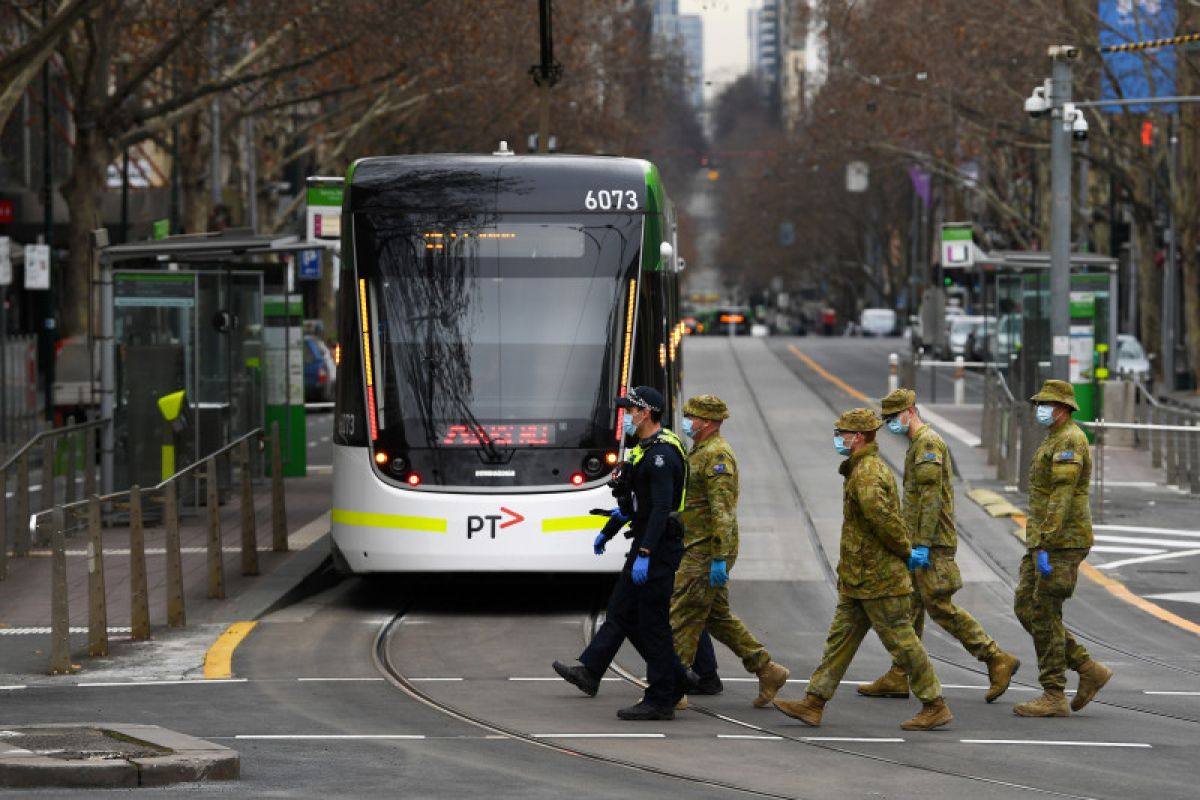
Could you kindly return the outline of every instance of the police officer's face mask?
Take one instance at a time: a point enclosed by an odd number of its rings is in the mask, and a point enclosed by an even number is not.
[[[626,435],[635,435],[638,423],[633,419],[634,409],[627,409],[623,418],[623,430]]]
[[[1036,421],[1041,425],[1045,427],[1051,426],[1054,421],[1054,406],[1047,404],[1039,404],[1036,408]]]

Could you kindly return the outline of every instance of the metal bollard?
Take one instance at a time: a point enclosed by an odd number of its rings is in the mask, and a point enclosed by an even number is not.
[[[89,614],[88,630],[89,654],[93,656],[105,656],[108,652],[106,594],[103,557],[103,546],[101,530],[101,514],[99,497],[93,494],[89,497],[88,508],[88,526],[89,538],[87,550],[88,562]]]
[[[1175,431],[1166,432],[1165,452],[1166,480],[1167,485],[1180,486],[1181,482],[1179,472],[1180,461],[1179,446],[1179,432]],[[1166,412],[1166,424],[1176,425],[1180,423],[1179,416],[1173,409]]]
[[[899,355],[896,353],[890,353],[888,357],[888,389],[889,393],[896,390],[899,386],[898,365],[899,367]]]
[[[75,498],[76,440],[76,434],[67,434],[59,440],[58,450],[62,451],[65,444],[64,465],[64,474],[65,478],[64,489],[64,505],[74,504]],[[67,424],[72,425],[76,424],[73,415],[68,418]]]
[[[53,440],[48,437],[43,443],[42,479],[39,510],[52,509],[56,504],[56,496],[54,460],[55,449]]]
[[[28,555],[30,544],[29,522],[30,512],[30,488],[28,456],[22,455],[18,461],[16,501],[16,515],[14,519],[14,556],[23,557]]]
[[[965,401],[965,372],[963,356],[960,355],[955,357],[954,386],[954,405],[963,405]]]
[[[130,585],[131,607],[131,638],[136,641],[150,639],[149,614],[145,551],[144,524],[142,509],[140,487],[135,483],[130,490]]]
[[[1196,431],[1186,434],[1188,438],[1190,490],[1191,494],[1200,494],[1200,421],[1193,419],[1192,424]]]
[[[221,599],[225,598],[222,544],[222,538],[219,511],[218,481],[215,455],[207,460],[205,472],[208,531],[207,550],[208,582],[208,597]]]
[[[1162,467],[1162,432],[1150,430],[1147,435],[1150,443],[1151,461],[1152,467],[1157,469]],[[1160,424],[1160,415],[1157,406],[1151,405],[1148,415],[1149,422],[1152,424]]]
[[[55,507],[52,516],[52,573],[50,674],[65,674],[71,671],[69,629],[69,613],[65,547],[64,514],[61,507]]]
[[[288,537],[280,445],[279,422],[273,422],[270,439],[272,511],[272,549],[276,552],[286,552],[288,548]]]
[[[8,543],[7,502],[7,470],[0,470],[0,582],[7,577]]]
[[[241,574],[246,575],[259,575],[255,512],[250,470],[249,443],[243,440],[238,450],[240,466],[240,480],[241,496],[240,500],[241,522]]]
[[[167,604],[167,624],[171,627],[181,627],[185,625],[185,616],[180,535],[176,483],[172,480],[166,486],[164,492],[164,507]]]
[[[83,468],[84,482],[84,494],[89,497],[96,493],[96,452],[95,429],[90,429],[83,432],[84,440],[84,464]]]

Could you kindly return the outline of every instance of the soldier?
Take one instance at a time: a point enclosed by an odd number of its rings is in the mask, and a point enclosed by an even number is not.
[[[904,730],[928,730],[947,725],[953,717],[941,693],[941,686],[925,650],[912,628],[912,584],[906,564],[911,556],[907,527],[901,515],[895,478],[879,456],[874,434],[883,422],[870,409],[858,408],[843,413],[835,424],[834,448],[846,458],[838,470],[844,478],[842,527],[838,568],[838,600],[821,662],[813,674],[803,701],[775,700],[774,705],[785,714],[814,727],[819,726],[826,702],[831,699],[868,629],[874,629],[891,656],[906,670],[913,692],[924,705],[919,713],[900,725]]]
[[[1063,626],[1062,603],[1073,594],[1079,566],[1094,544],[1088,496],[1091,467],[1090,449],[1084,434],[1070,416],[1078,409],[1073,386],[1065,381],[1047,380],[1040,391],[1029,399],[1036,404],[1036,420],[1050,431],[1033,456],[1029,480],[1030,511],[1026,533],[1026,553],[1021,561],[1014,603],[1015,614],[1033,639],[1039,667],[1039,680],[1045,692],[1036,699],[1014,706],[1014,714],[1027,717],[1066,717],[1070,714],[1064,693],[1068,666],[1079,673],[1079,686],[1069,710],[1080,711],[1113,676],[1111,668],[1094,660]]]
[[[675,649],[684,665],[696,666],[702,686],[721,686],[713,663],[711,674],[695,663],[698,645],[705,631],[731,649],[741,660],[745,669],[759,677],[759,692],[752,702],[755,707],[767,706],[791,674],[785,667],[771,660],[769,653],[730,609],[727,583],[737,557],[739,540],[736,513],[738,497],[738,470],[736,457],[719,429],[729,414],[725,402],[712,394],[689,398],[684,407],[683,433],[694,441],[688,456],[689,478],[684,512],[684,556],[676,574],[671,604],[671,619]]]
[[[977,659],[987,664],[990,685],[984,699],[990,703],[1006,691],[1020,664],[1019,660],[1002,650],[970,614],[952,602],[952,594],[962,587],[961,575],[955,560],[957,541],[950,455],[944,440],[923,421],[915,404],[915,391],[899,388],[882,400],[882,417],[890,433],[907,436],[910,442],[905,458],[903,515],[911,535],[914,591],[913,596],[913,627],[918,638],[922,637],[925,612],[939,625],[953,636]],[[872,683],[859,685],[858,693],[873,697],[909,697],[907,677],[902,667],[895,660],[889,671]]]

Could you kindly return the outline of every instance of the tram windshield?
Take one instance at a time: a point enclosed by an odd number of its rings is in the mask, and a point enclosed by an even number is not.
[[[530,447],[585,448],[608,446],[614,436],[612,409],[618,383],[629,277],[634,276],[640,255],[641,219],[639,215],[597,215],[567,220],[557,215],[505,214],[447,220],[436,215],[369,212],[355,215],[355,255],[360,281],[359,311],[368,315],[369,346],[379,438],[414,448],[482,448],[494,454],[499,449]]]

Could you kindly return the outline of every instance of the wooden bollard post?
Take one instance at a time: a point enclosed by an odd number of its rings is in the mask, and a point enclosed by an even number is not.
[[[7,470],[0,471],[0,581],[4,580],[7,574],[8,546],[7,501]]]
[[[55,475],[55,450],[54,441],[48,437],[43,443],[42,479],[39,510],[51,509],[56,506]]]
[[[241,571],[243,575],[259,575],[257,548],[256,523],[250,469],[249,443],[243,440],[238,450],[240,466],[240,480],[241,496],[240,500],[241,522]]]
[[[69,629],[69,615],[65,544],[64,515],[61,507],[56,507],[52,515],[52,568],[51,639],[50,674],[65,674],[71,672]]]
[[[76,446],[77,434],[66,434],[60,441],[58,449],[62,450],[65,444],[64,463],[64,474],[65,478],[64,489],[64,505],[70,505],[76,500],[75,496]],[[70,416],[68,420],[68,425],[75,425],[74,417]]]
[[[95,439],[96,429],[88,429],[83,432],[84,442],[84,463],[83,467],[85,496],[96,494],[96,443]]]
[[[142,511],[140,486],[134,484],[130,490],[130,582],[131,604],[131,638],[136,641],[147,640],[150,635],[147,579],[146,572],[144,524]]]
[[[30,544],[29,522],[30,512],[30,489],[28,455],[22,455],[18,461],[16,501],[16,515],[14,521],[14,556],[23,557],[28,555]]]
[[[93,494],[89,497],[88,508],[88,531],[89,537],[87,550],[88,560],[89,609],[89,654],[93,656],[105,656],[108,651],[107,617],[100,502],[99,497]]]
[[[219,498],[217,480],[216,456],[210,456],[205,467],[206,498],[208,529],[207,552],[208,580],[208,598],[224,599],[225,593],[223,567],[222,538],[219,511]]]
[[[172,480],[166,486],[164,492],[164,506],[167,606],[167,624],[171,627],[181,627],[185,625],[185,613],[182,570],[181,548],[176,483]]]
[[[273,422],[270,439],[272,514],[272,549],[276,552],[286,552],[288,548],[288,538],[280,443],[279,422]]]

